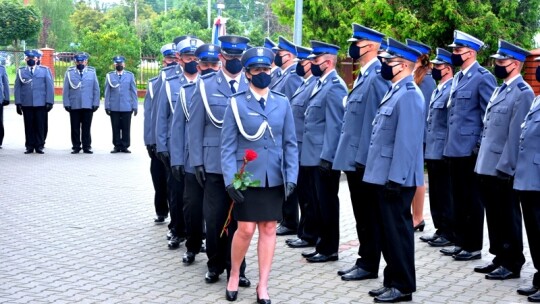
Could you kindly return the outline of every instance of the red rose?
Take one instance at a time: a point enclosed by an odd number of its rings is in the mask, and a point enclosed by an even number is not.
[[[258,155],[257,154],[254,150],[248,149],[246,149],[245,152],[245,158],[247,162],[248,162],[252,161],[256,159]]]

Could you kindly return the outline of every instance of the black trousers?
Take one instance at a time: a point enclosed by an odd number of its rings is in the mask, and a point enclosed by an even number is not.
[[[26,106],[22,107],[24,123],[25,131],[25,145],[27,150],[40,149],[44,149],[45,140],[45,136],[47,112],[45,106],[36,107]]]
[[[485,206],[486,217],[490,246],[489,252],[494,255],[493,264],[502,266],[516,273],[520,273],[521,267],[525,262],[525,258],[523,254],[523,248],[522,219],[519,201],[517,194],[513,189],[513,181],[503,181],[494,176],[479,175],[480,194]]]
[[[299,223],[299,197],[296,188],[286,201],[285,199],[282,209],[283,218],[280,224],[292,230],[297,231]]]
[[[174,235],[181,237],[185,237],[186,234],[185,229],[185,224],[183,210],[184,181],[182,178],[179,182],[172,174],[170,167],[164,164],[166,171],[167,184],[169,207],[170,217],[170,221],[168,227]]]
[[[0,105],[0,146],[2,146],[5,133],[4,129],[3,120],[3,115],[4,109],[3,111],[4,106]]]
[[[455,243],[454,231],[452,227],[453,215],[454,208],[451,191],[451,185],[449,173],[449,166],[447,160],[425,160],[426,164],[429,183],[429,201],[431,214],[437,235],[442,236]]]
[[[315,201],[313,179],[309,179],[309,168],[311,167],[300,166],[297,182],[296,192],[298,196],[298,201],[301,215],[297,234],[299,238],[314,244],[316,243],[319,237],[319,224],[317,220],[317,209]]]
[[[155,154],[152,154],[150,164],[150,171],[155,192],[154,199],[154,203],[156,215],[166,217],[169,212],[168,202],[167,179],[167,175],[165,167],[162,161],[157,158]]]
[[[525,228],[527,233],[530,252],[534,267],[537,271],[534,275],[532,285],[536,286],[540,286],[540,218],[540,191],[519,191],[518,193],[523,212],[523,217]]]
[[[366,183],[362,181],[365,170],[358,170],[356,171],[346,171],[347,180],[350,194],[353,211],[356,222],[356,228],[358,239],[360,244],[358,253],[359,257],[356,262],[356,265],[367,271],[371,272],[378,273],[381,256],[381,238],[379,225],[376,221],[378,211],[376,188],[371,184]]]
[[[91,150],[91,132],[90,132],[93,115],[93,111],[90,109],[76,109],[70,111],[71,136],[72,146],[73,150],[81,150],[81,141],[82,143],[82,148],[85,150]]]
[[[207,173],[204,186],[203,213],[206,225],[206,252],[208,259],[207,265],[208,270],[220,274],[225,270],[230,274],[231,262],[231,249],[232,239],[237,228],[237,223],[233,218],[228,228],[228,232],[220,236],[223,227],[225,223],[230,205],[232,200],[228,195],[225,189],[225,185],[223,175],[217,174]],[[244,274],[246,265],[244,260],[239,271],[242,277]]]
[[[120,150],[127,149],[130,145],[130,133],[131,117],[132,113],[131,111],[127,112],[111,111],[110,116],[111,120],[112,130],[113,144],[115,149]]]
[[[416,187],[402,187],[400,195],[396,196],[390,196],[386,195],[384,186],[377,185],[376,188],[377,202],[379,210],[377,217],[377,222],[380,228],[381,234],[381,243],[382,253],[387,265],[384,270],[384,276],[383,285],[386,287],[393,287],[399,290],[403,293],[411,293],[416,291],[416,283],[414,257],[414,232],[411,212],[410,210]]]
[[[202,244],[204,232],[203,205],[204,190],[199,185],[194,174],[186,172],[184,178],[183,211],[185,223],[187,239],[185,244],[188,252],[199,253]]]
[[[470,156],[468,157],[449,157],[449,172],[452,189],[452,197],[454,204],[454,217],[453,224],[455,236],[455,244],[465,250],[471,252],[481,250],[483,245],[484,207],[479,194],[478,178],[474,171],[477,156]]]
[[[318,223],[321,228],[319,232],[319,239],[316,245],[316,252],[326,255],[330,255],[338,252],[340,234],[339,227],[339,200],[338,195],[339,187],[340,171],[333,170],[323,171],[317,166],[309,167],[309,177],[313,179],[316,206],[319,217]]]

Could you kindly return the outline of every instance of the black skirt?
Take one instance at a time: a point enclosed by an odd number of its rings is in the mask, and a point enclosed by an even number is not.
[[[242,192],[245,198],[244,202],[239,204],[237,203],[234,204],[233,213],[234,219],[238,221],[254,222],[265,221],[280,221],[282,218],[282,207],[284,200],[284,188],[282,184],[281,186],[261,188],[263,187],[250,187],[246,190]]]

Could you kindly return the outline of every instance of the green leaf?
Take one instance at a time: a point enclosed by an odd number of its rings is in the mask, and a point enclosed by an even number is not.
[[[256,181],[251,181],[249,185],[251,187],[259,187],[261,183],[260,184],[260,180],[254,180]]]
[[[241,180],[235,179],[233,183],[233,187],[236,189],[241,189],[242,185],[243,185]]]

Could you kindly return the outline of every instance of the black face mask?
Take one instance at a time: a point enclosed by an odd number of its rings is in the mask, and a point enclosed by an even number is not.
[[[299,63],[297,63],[296,68],[296,72],[298,76],[303,77],[305,76],[306,72],[304,66],[303,66]]]
[[[196,74],[198,72],[197,67],[198,63],[195,61],[190,61],[192,62],[185,63],[184,70],[187,74]]]
[[[506,79],[511,72],[513,72],[514,69],[512,69],[509,73],[506,69],[510,64],[506,66],[502,66],[495,64],[494,70],[494,74],[497,78],[502,79]]]
[[[322,63],[318,65],[312,63],[311,67],[311,71],[314,76],[318,77],[322,76],[324,72],[321,68]]]
[[[41,65],[41,60],[37,60],[36,65],[39,65],[37,66]]]
[[[28,60],[27,61],[27,65],[32,67],[33,66],[37,65],[36,64],[36,61],[34,59],[30,59]]]
[[[80,71],[84,70],[85,66],[84,64],[78,64],[77,63],[76,68]]]
[[[121,71],[125,68],[121,65],[118,65],[115,67],[116,71]]]
[[[201,69],[200,74],[201,76],[204,75],[215,72],[217,72],[217,70],[213,70],[212,68],[207,68],[209,69]]]
[[[463,55],[469,52],[464,52],[466,53],[458,54],[452,54],[451,57],[452,64],[455,66],[462,66],[464,62],[462,55]]]
[[[274,62],[276,66],[281,67],[283,64],[283,56],[278,54],[277,53],[274,59]]]
[[[536,80],[540,82],[540,66],[538,66],[536,70],[536,75],[535,73]]]
[[[225,69],[232,74],[237,74],[241,71],[243,67],[240,60],[236,58],[230,60],[226,60]]]
[[[270,85],[271,81],[271,75],[262,72],[256,75],[252,75],[251,79],[251,83],[256,87],[262,89],[266,88]]]
[[[174,66],[178,64],[177,62],[170,62],[172,63],[167,63],[166,65],[167,67],[172,66]]]
[[[447,75],[449,73],[442,75],[442,70],[437,69],[433,68],[432,71],[432,78],[436,81],[440,81],[443,77]]]
[[[401,73],[401,71],[396,74],[393,74],[393,67],[395,67],[396,66],[391,66],[387,64],[389,63],[383,62],[381,66],[381,76],[386,80],[391,80],[397,75],[400,73]]]
[[[363,53],[360,53],[361,49],[366,47],[369,45],[366,45],[362,47],[359,47],[355,44],[357,43],[352,43],[349,47],[348,53],[349,51],[349,56],[355,61],[359,59],[364,56],[367,52],[367,51]]]

